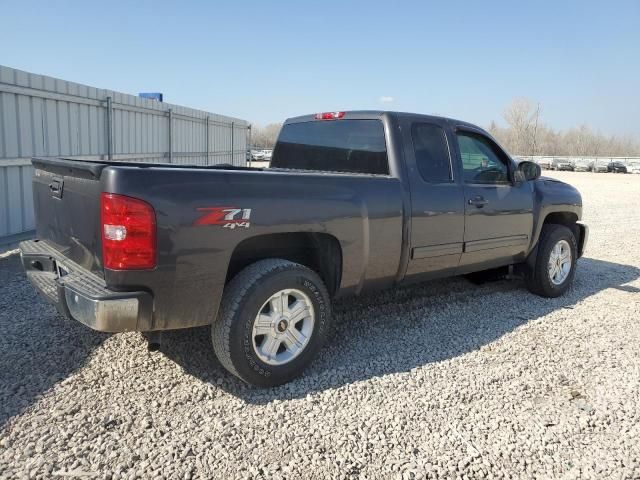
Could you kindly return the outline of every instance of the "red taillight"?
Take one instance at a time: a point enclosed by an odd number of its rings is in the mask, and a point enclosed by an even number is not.
[[[330,112],[318,113],[315,115],[315,119],[320,120],[327,120],[340,119],[344,117],[346,112],[342,111],[338,111],[336,112]]]
[[[126,196],[109,193],[101,193],[101,218],[103,262],[105,268],[118,270],[153,269],[156,265],[156,225],[155,212],[152,206],[141,200]]]

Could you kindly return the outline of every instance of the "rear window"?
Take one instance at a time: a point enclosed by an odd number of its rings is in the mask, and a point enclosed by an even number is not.
[[[384,131],[381,120],[333,120],[286,124],[282,129],[274,150],[271,162],[271,167],[282,168],[385,175],[389,173]]]

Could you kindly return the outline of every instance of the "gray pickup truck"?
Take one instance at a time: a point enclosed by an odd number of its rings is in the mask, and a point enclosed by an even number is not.
[[[33,187],[38,239],[21,243],[22,261],[30,282],[62,313],[96,330],[111,332],[134,331],[149,332],[210,325],[214,351],[223,366],[246,382],[266,387],[294,379],[312,360],[331,331],[333,298],[437,278],[503,267],[522,274],[530,291],[549,298],[561,295],[570,285],[587,240],[588,228],[581,223],[582,199],[576,188],[556,180],[540,178],[540,167],[530,162],[517,163],[482,129],[462,121],[416,114],[370,111],[322,113],[289,119],[284,123],[268,169],[221,166],[193,166],[34,158]]]

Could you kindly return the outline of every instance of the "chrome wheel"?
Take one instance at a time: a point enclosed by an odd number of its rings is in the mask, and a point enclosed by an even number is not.
[[[549,257],[548,268],[548,273],[550,281],[555,285],[561,285],[568,277],[571,271],[572,265],[572,257],[570,245],[566,240],[559,240],[554,246]]]
[[[300,290],[292,289],[287,289],[274,293],[263,305],[254,320],[252,334],[252,341],[254,350],[257,356],[264,362],[271,365],[282,365],[288,363],[302,353],[308,344],[313,332],[315,317],[313,305],[309,297]]]

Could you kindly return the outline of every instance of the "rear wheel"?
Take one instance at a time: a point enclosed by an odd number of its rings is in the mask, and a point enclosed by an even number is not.
[[[531,292],[544,297],[557,297],[563,294],[570,286],[574,278],[577,256],[577,243],[573,233],[566,225],[548,224],[542,227],[535,264],[527,269],[525,277],[527,286]]]
[[[252,264],[239,273],[225,288],[219,314],[212,327],[212,338],[214,350],[219,360],[226,369],[248,383],[261,386],[273,386],[285,383],[298,376],[317,354],[328,335],[331,319],[330,299],[325,286],[317,274],[303,265],[280,259],[267,259]]]

